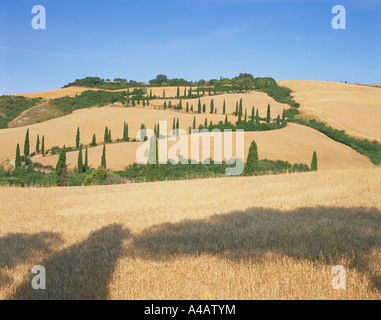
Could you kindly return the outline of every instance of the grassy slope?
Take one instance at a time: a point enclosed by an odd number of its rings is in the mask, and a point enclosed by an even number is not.
[[[380,299],[381,229],[381,200],[379,196],[381,185],[381,170],[323,172],[263,177],[215,179],[103,187],[34,189],[2,189],[0,193],[0,277],[1,281],[0,298],[34,298],[189,299],[204,299],[206,293],[215,299]],[[37,264],[46,266],[49,273],[49,287],[43,291],[30,290],[31,268]],[[347,290],[332,290],[331,283],[333,276],[331,270],[333,265],[343,265],[347,272]]]

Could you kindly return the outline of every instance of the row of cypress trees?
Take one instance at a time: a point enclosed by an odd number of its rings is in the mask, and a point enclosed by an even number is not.
[[[36,150],[35,148],[36,153],[42,152],[40,153],[44,155],[45,151],[45,138],[43,135],[40,143],[40,138],[39,134],[37,135],[36,146]],[[29,129],[27,129],[27,130],[24,143],[24,154],[25,156],[29,156],[30,154],[30,146]],[[19,149],[18,153],[20,154],[20,150],[19,143],[18,146],[15,150]],[[41,148],[40,150],[40,145],[41,143]]]

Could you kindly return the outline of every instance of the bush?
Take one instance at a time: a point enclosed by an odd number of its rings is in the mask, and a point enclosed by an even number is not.
[[[92,185],[100,185],[104,182],[108,175],[109,174],[106,169],[105,169],[101,166],[96,169],[91,171],[91,174],[87,176],[86,177],[83,181],[83,185],[87,185],[85,186]]]

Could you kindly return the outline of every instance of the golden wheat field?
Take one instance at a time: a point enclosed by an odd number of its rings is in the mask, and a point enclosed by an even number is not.
[[[283,129],[261,132],[245,132],[244,137],[244,159],[247,158],[249,148],[252,141],[256,141],[260,159],[279,160],[287,161],[291,163],[303,163],[310,164],[313,152],[316,150],[319,157],[319,170],[325,170],[374,168],[374,166],[368,158],[358,153],[349,147],[330,139],[321,133],[310,128],[301,125],[290,123]],[[130,142],[126,143],[106,144],[107,160],[107,168],[115,170],[123,170],[126,166],[137,162],[136,154],[139,147],[142,146],[143,142]],[[100,166],[103,147],[103,145],[92,148],[88,150],[89,164],[94,168]],[[181,155],[187,159],[196,159],[201,162],[209,157],[209,153],[203,153],[202,150],[203,143],[200,137],[199,157],[192,157],[191,141],[192,137],[188,135],[188,153]],[[58,154],[53,156],[37,157],[32,160],[45,165],[55,166],[58,160]],[[217,156],[224,154],[224,142],[220,148],[215,144],[213,139],[210,139],[210,158],[214,160],[215,147],[217,147]],[[69,168],[72,169],[77,165],[78,152],[67,152],[67,163]],[[232,147],[232,157],[238,156],[236,152],[237,148],[236,141],[236,136],[233,132]],[[178,136],[175,141],[169,141],[167,151],[170,151],[173,145],[181,140]],[[224,135],[222,135],[224,141]]]
[[[318,119],[339,130],[344,130],[351,135],[357,137],[381,141],[381,128],[380,124],[381,114],[381,88],[353,84],[319,81],[286,80],[277,82],[281,85],[288,87],[292,90],[296,101],[301,104],[300,111],[307,116]]]
[[[27,189],[2,188],[0,194],[0,299],[203,299],[207,296],[211,299],[381,299],[381,200],[379,193],[381,186],[381,169],[364,170],[326,171],[277,176],[227,178],[110,186]],[[31,290],[31,268],[36,265],[46,266],[47,290]],[[340,264],[346,269],[346,290],[334,290],[331,284],[334,276],[332,267]]]

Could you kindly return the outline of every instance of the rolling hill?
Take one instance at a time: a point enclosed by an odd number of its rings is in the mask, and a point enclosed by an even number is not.
[[[293,90],[293,95],[296,101],[301,104],[300,110],[305,116],[323,121],[334,128],[341,130],[345,130],[347,134],[357,137],[367,139],[371,141],[376,140],[381,142],[381,127],[380,123],[381,115],[381,89],[379,88],[354,84],[349,84],[320,81],[285,80],[277,83],[288,87]]]

